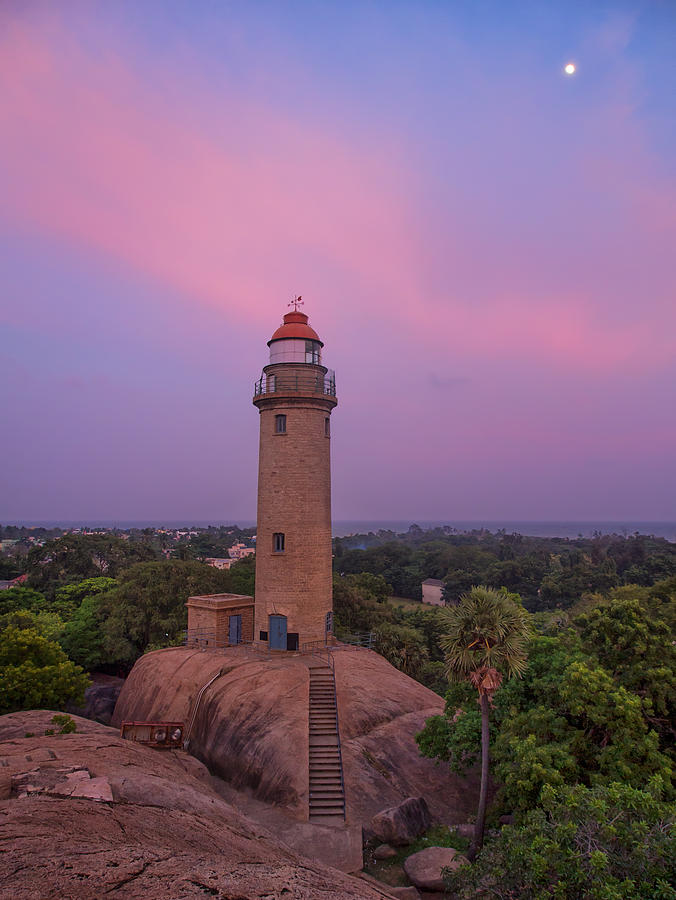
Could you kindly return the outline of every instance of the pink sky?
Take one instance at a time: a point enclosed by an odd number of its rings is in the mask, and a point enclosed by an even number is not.
[[[572,7],[565,41],[546,16],[532,25],[517,51],[497,25],[476,29],[431,5],[420,19],[405,4],[393,17],[346,7],[338,24],[308,12],[313,51],[295,54],[294,42],[308,39],[290,12],[266,27],[251,8],[235,4],[223,21],[198,3],[190,23],[164,20],[161,5],[127,17],[79,5],[54,17],[48,6],[0,11],[0,263],[4,277],[0,321],[7,333],[3,366],[8,436],[0,519],[252,519],[255,508],[256,414],[249,395],[290,295],[302,292],[311,321],[326,343],[325,359],[337,372],[339,406],[334,416],[334,517],[341,519],[674,519],[676,426],[674,414],[676,182],[669,109],[651,22]],[[581,59],[575,83],[560,73],[570,55]],[[412,29],[418,38],[402,56],[405,34]]]

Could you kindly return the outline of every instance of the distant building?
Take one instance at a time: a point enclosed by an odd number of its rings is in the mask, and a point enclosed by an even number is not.
[[[237,543],[227,550],[230,558],[235,560],[239,560],[255,553],[255,548],[246,547],[243,543]]]
[[[229,558],[206,558],[205,560],[206,564],[220,570],[226,570],[230,569],[233,564],[236,560]]]
[[[0,590],[5,590],[13,588],[21,585],[25,583],[28,576],[25,574],[13,578],[15,579],[5,580],[0,581]]]
[[[444,607],[445,603],[442,597],[444,582],[438,579],[426,579],[422,584],[422,602],[432,605]]]

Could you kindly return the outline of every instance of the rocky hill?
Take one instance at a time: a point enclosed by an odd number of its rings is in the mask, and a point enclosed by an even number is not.
[[[240,651],[216,652],[174,648],[147,654],[138,661],[125,684],[115,710],[113,724],[119,725],[123,720],[190,721],[199,689],[221,671],[220,677],[204,692],[190,737],[190,750],[214,772],[237,789],[250,791],[259,800],[282,807],[298,820],[308,819],[308,733],[309,667],[302,656],[258,658]],[[473,779],[461,778],[419,754],[414,738],[428,717],[443,712],[443,699],[390,665],[384,658],[372,651],[353,647],[333,653],[345,780],[348,821],[367,824],[375,813],[410,796],[425,797],[434,818],[449,824],[464,822],[475,812],[477,787]]]
[[[376,900],[388,895],[363,882],[299,855],[244,817],[212,790],[210,777],[203,765],[183,752],[154,750],[122,740],[114,729],[78,718],[76,734],[44,735],[51,725],[52,712],[34,711],[0,716],[0,899],[9,900],[45,900],[64,897],[80,900],[104,897],[147,900],[219,897],[223,900],[258,898],[298,900],[321,897],[325,900]]]

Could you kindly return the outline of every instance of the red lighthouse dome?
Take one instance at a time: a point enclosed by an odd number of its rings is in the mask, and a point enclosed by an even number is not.
[[[269,347],[273,342],[281,340],[309,340],[318,342],[323,347],[318,335],[308,324],[308,316],[300,311],[293,311],[284,315],[283,319],[283,323],[274,333],[268,344]]]

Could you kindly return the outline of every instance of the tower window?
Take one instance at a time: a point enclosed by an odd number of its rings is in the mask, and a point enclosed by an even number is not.
[[[280,434],[286,433],[286,421],[287,419],[286,415],[280,414],[275,416],[275,433]]]
[[[324,420],[324,426],[325,436],[330,437],[330,419],[331,418],[327,417]]]
[[[310,340],[305,341],[305,363],[320,364],[320,346],[318,342]]]
[[[326,612],[325,623],[325,630],[326,634],[333,633],[333,611]]]
[[[273,533],[273,552],[277,553],[281,553],[285,551],[285,537],[284,533]]]

